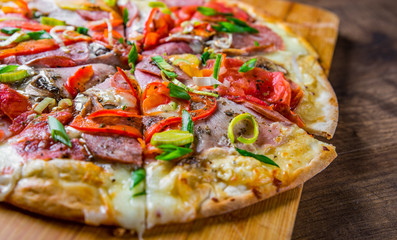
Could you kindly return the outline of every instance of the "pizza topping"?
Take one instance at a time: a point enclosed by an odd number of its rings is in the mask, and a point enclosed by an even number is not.
[[[42,100],[39,104],[36,105],[33,109],[36,113],[40,114],[48,107],[51,113],[51,109],[56,106],[56,100],[53,98],[46,97],[46,98]]]
[[[182,112],[182,126],[181,130],[183,131],[187,131],[193,134],[193,121],[191,117],[191,116],[188,111],[184,110]]]
[[[137,47],[135,43],[136,42],[134,42],[128,55],[128,63],[131,68],[131,72],[132,74],[135,70],[135,66],[136,62],[138,59],[138,52]]]
[[[252,59],[251,59],[246,62],[239,68],[239,72],[247,72],[255,68],[255,63],[256,65],[257,60],[258,59],[254,58]]]
[[[168,131],[156,133],[152,136],[150,143],[155,146],[163,145],[166,144],[170,144],[178,146],[182,146],[193,142],[194,139],[193,134],[188,131],[176,130],[168,130]]]
[[[48,119],[48,123],[51,134],[52,139],[56,142],[61,142],[66,145],[70,147],[72,147],[71,141],[70,140],[61,122],[52,116],[49,116]]]
[[[82,27],[77,27],[76,30],[76,32],[80,34],[87,35],[88,33],[88,28]]]
[[[14,83],[23,80],[27,77],[29,76],[29,74],[27,70],[15,70],[17,71],[13,71],[5,72],[0,74],[0,83]]]
[[[143,44],[144,44],[144,48],[145,50],[150,49],[158,45],[160,41],[160,39],[167,36],[174,25],[174,23],[170,15],[168,14],[163,13],[159,8],[153,8],[145,24]]]
[[[145,180],[146,176],[146,172],[144,168],[140,168],[132,172],[131,176],[131,180],[132,184],[131,184],[130,188],[133,192],[133,195],[131,196],[135,197],[143,195],[146,193],[144,187]]]
[[[182,99],[186,100],[190,100],[191,98],[187,91],[184,88],[177,85],[172,82],[169,82],[167,88],[169,89],[169,93],[171,97],[179,98]]]
[[[98,133],[89,133],[85,132],[82,136],[87,147],[95,159],[106,161],[114,162],[118,162],[140,166],[142,163],[142,149],[141,145],[137,139],[130,137],[126,136],[108,135],[98,135]]]
[[[174,71],[174,67],[173,67],[168,63],[165,61],[163,57],[159,56],[154,56],[151,58],[156,65],[161,69],[162,73],[164,73],[168,78],[173,79],[173,78],[177,78],[178,76],[177,74],[172,71]]]
[[[234,135],[234,127],[238,122],[246,120],[250,120],[254,128],[254,135],[250,138],[249,139],[242,136],[240,136],[236,139],[239,141],[245,144],[250,144],[254,143],[257,139],[259,134],[259,129],[257,121],[256,121],[254,116],[249,113],[243,113],[245,114],[241,114],[232,119],[233,120],[229,123],[228,132],[228,136],[232,144],[233,144],[235,140]]]
[[[201,13],[202,15],[209,16],[221,15],[224,16],[233,16],[233,13],[225,13],[219,12],[213,8],[201,6],[199,6],[198,8],[197,6],[197,11]]]
[[[27,98],[13,89],[8,86],[4,84],[0,84],[0,116],[4,115],[8,116],[11,120],[13,120],[18,117],[18,116],[24,112],[28,111],[30,108],[30,104]]]
[[[221,54],[217,54],[214,66],[213,73],[213,77],[217,80],[218,80],[219,72],[221,64],[222,59],[222,55]]]
[[[221,21],[223,22],[218,22],[219,25],[212,25],[212,28],[219,32],[234,33],[249,33],[253,34],[258,33],[260,32],[256,29],[248,25],[247,23],[236,18],[230,17],[226,17],[227,20],[229,20],[229,22]]]
[[[74,120],[70,123],[70,126],[83,132],[92,133],[99,133],[112,134],[126,136],[134,138],[141,138],[142,136],[141,132],[136,128],[131,126],[120,124],[113,125],[109,125],[95,121],[90,118],[83,118],[82,116],[78,115],[77,115]]]
[[[55,18],[48,17],[42,16],[40,20],[40,23],[45,25],[54,26],[66,25],[67,24],[63,21],[59,20]]]
[[[187,92],[195,93],[195,94],[208,96],[215,97],[219,97],[219,95],[215,93],[212,92],[200,91],[190,87],[188,87],[179,81],[175,79],[170,83],[168,84],[173,84],[183,89]],[[191,99],[190,98],[186,99],[187,100]]]
[[[164,151],[164,152],[159,155],[158,155],[154,158],[158,160],[168,161],[184,157],[189,154],[193,152],[193,150],[189,148],[176,146],[171,144],[164,144],[156,147],[158,148]]]
[[[74,99],[79,92],[83,92],[85,89],[85,83],[89,81],[92,77],[95,74],[91,65],[87,66],[85,66],[78,69],[73,76],[70,77],[67,81],[64,86],[65,88]]]
[[[236,148],[235,149],[240,155],[254,158],[264,163],[278,167],[279,167],[274,161],[267,157],[263,155],[255,154],[242,149]]]
[[[4,27],[6,28],[2,28],[1,31],[3,33],[10,35],[14,34],[14,33],[19,31],[22,29],[18,28],[10,27]]]

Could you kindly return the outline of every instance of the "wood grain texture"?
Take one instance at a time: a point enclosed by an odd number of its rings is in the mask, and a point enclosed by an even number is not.
[[[221,216],[198,220],[191,223],[157,227],[145,233],[145,239],[290,239],[293,228],[302,190],[302,186],[249,207]],[[292,29],[307,39],[320,54],[321,64],[327,72],[330,68],[339,22],[337,17],[333,14],[320,9],[293,3],[274,0],[245,0],[269,15],[286,21]],[[5,204],[0,204],[0,236],[7,236],[7,239],[105,239],[118,239],[112,235],[113,229],[108,227],[91,227],[48,218],[20,211],[13,207]],[[133,238],[130,234],[126,237]]]
[[[383,239],[397,239],[397,90],[397,0],[364,0],[356,1],[334,0],[298,0],[303,3],[311,4],[331,10],[340,17],[340,31],[329,79],[337,94],[340,108],[339,124],[332,143],[336,146],[339,156],[326,170],[305,184],[293,234],[293,239]]]

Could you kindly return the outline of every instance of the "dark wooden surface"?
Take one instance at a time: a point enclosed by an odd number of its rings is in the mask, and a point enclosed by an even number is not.
[[[340,32],[330,73],[330,81],[334,88],[338,97],[340,108],[339,124],[335,136],[331,141],[337,148],[338,157],[324,172],[305,183],[293,233],[293,239],[397,239],[397,48],[397,0],[294,0],[298,2],[325,8],[337,14],[340,18]]]

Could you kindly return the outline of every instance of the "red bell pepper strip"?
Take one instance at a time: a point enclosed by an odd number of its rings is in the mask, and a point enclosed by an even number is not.
[[[38,40],[32,40],[24,42],[19,43],[18,45],[12,48],[5,49],[1,49],[0,52],[0,59],[3,59],[10,56],[24,55],[28,55],[52,50],[59,48],[59,47],[55,42],[54,40],[50,39],[42,39]]]
[[[85,66],[78,69],[73,76],[70,77],[66,82],[64,86],[65,88],[73,98],[80,92],[86,91],[85,90],[85,83],[89,81],[94,74],[93,68],[90,64],[89,66]]]
[[[148,84],[142,96],[142,111],[144,115],[149,115],[148,112],[149,110],[161,105],[170,103],[169,90],[163,83],[158,82],[154,82],[149,84]]]
[[[145,50],[150,49],[158,45],[160,41],[160,39],[169,35],[169,33],[174,26],[174,22],[170,15],[162,13],[159,8],[153,8],[145,24],[144,33],[144,39],[143,41]]]
[[[133,82],[131,80],[121,68],[117,67],[118,73],[122,74],[121,75],[127,83],[131,89],[135,98],[138,100],[139,98],[139,86],[137,82],[135,81],[133,85]]]
[[[134,138],[142,138],[142,135],[140,131],[136,128],[131,126],[125,125],[104,125],[100,123],[98,123],[94,121],[89,118],[83,118],[82,116],[78,115],[77,115],[70,125],[72,127],[80,131],[90,133],[97,133],[112,134],[126,136]]]
[[[149,143],[152,137],[155,133],[159,132],[168,126],[172,124],[180,123],[182,120],[182,118],[180,117],[172,117],[165,119],[151,126],[145,133],[145,142],[148,143]]]
[[[206,118],[215,112],[217,106],[216,99],[212,97],[205,96],[194,94],[190,94],[191,98],[191,101],[196,102],[204,102],[205,106],[202,108],[197,110],[189,111],[192,117],[192,120],[195,121]],[[148,143],[153,135],[153,134],[162,130],[168,126],[172,124],[180,123],[182,121],[181,117],[171,117],[166,119],[165,119],[155,124],[148,129],[145,134],[145,142]]]
[[[125,111],[121,110],[111,109],[103,109],[98,111],[97,111],[89,115],[88,118],[92,118],[103,117],[125,117],[129,118],[130,117],[135,117],[139,118],[143,117],[134,112]]]

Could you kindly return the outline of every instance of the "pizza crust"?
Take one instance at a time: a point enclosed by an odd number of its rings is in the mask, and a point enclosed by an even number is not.
[[[45,215],[62,219],[83,222],[92,225],[97,225],[101,224],[114,225],[116,224],[112,216],[112,212],[108,198],[104,189],[108,183],[109,177],[103,169],[91,163],[80,162],[72,160],[53,160],[49,162],[39,160],[35,160],[28,163],[23,167],[21,177],[11,194],[7,197],[6,201],[23,209]],[[97,219],[90,218],[92,214],[97,214]]]

